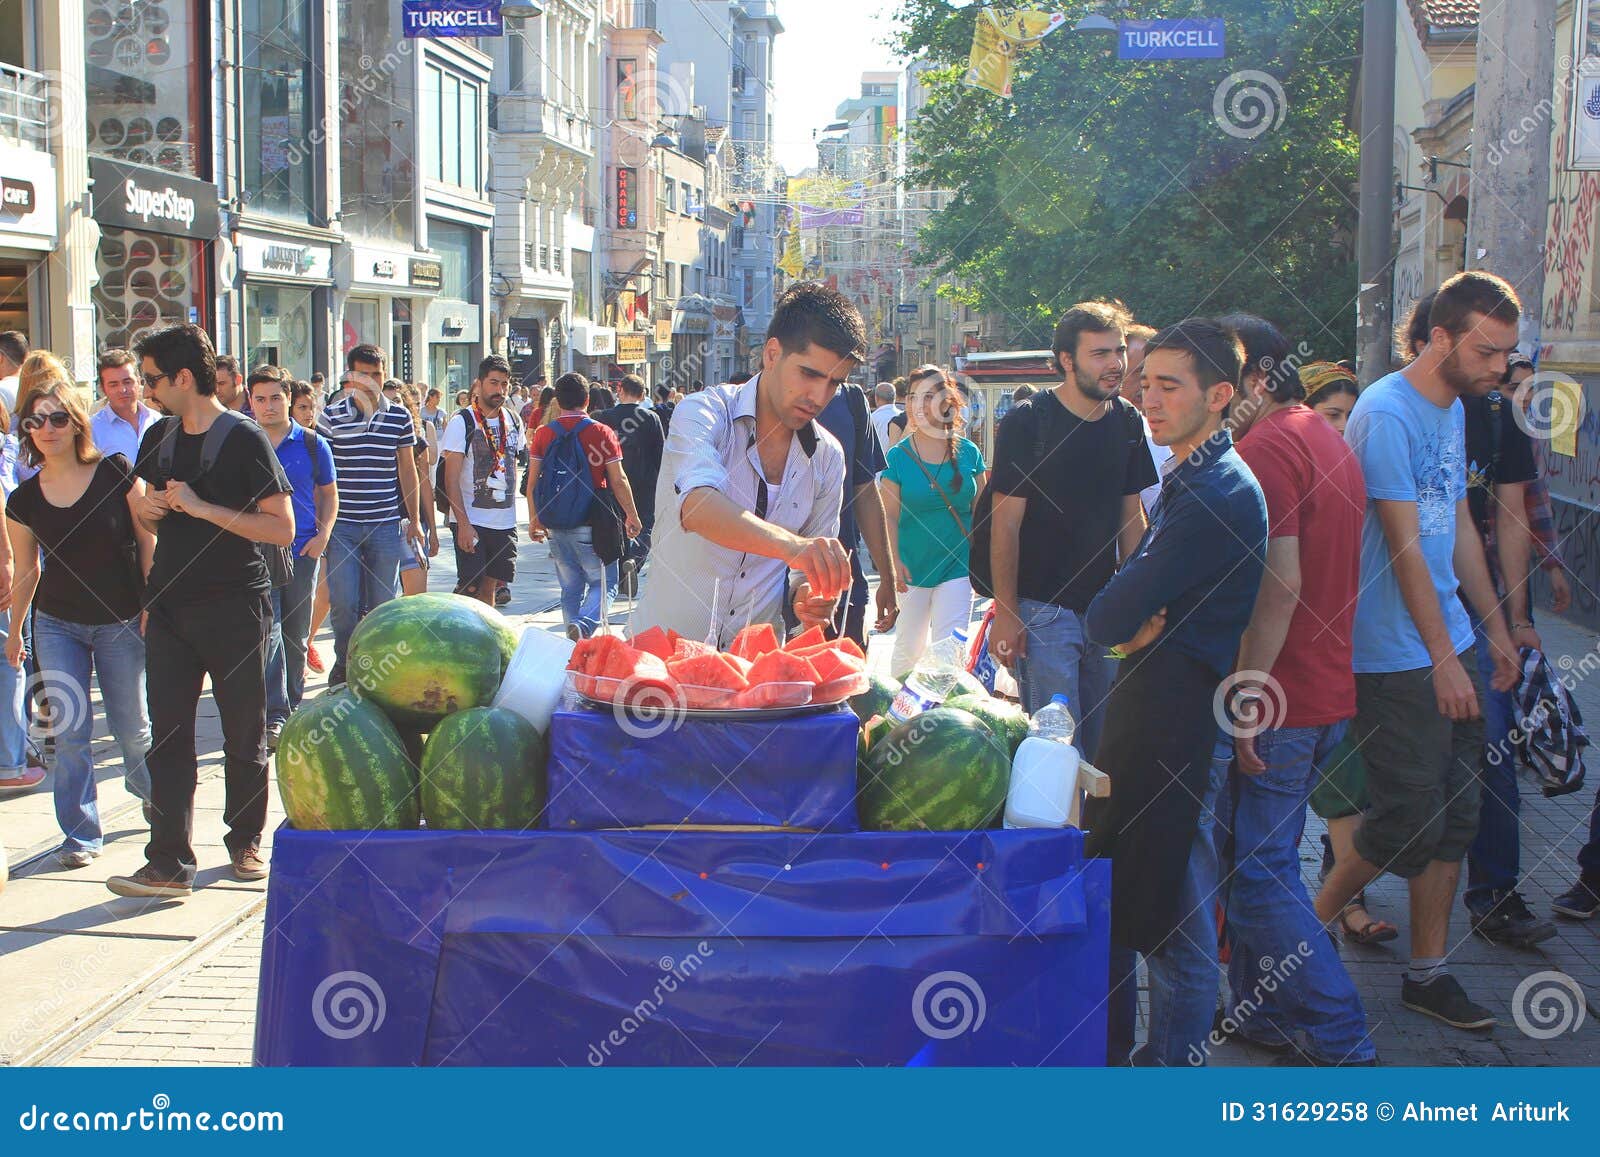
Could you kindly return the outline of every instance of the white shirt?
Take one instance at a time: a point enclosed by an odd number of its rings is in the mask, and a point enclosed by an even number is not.
[[[4,401],[6,412],[14,414],[16,406],[19,383],[19,375],[13,374],[0,379],[0,400]]]
[[[1160,478],[1164,479],[1166,475],[1166,465],[1173,456],[1170,447],[1160,445],[1155,442],[1147,421],[1141,415],[1148,446]],[[1160,494],[1162,483],[1160,481],[1141,491],[1140,496],[1147,518],[1154,507],[1156,501]]]
[[[497,445],[502,422],[506,425],[505,454],[496,465],[488,439],[482,437],[472,438],[470,452],[468,448],[469,431],[466,418],[459,413],[451,418],[440,441],[440,451],[462,453],[459,488],[469,521],[475,527],[499,530],[515,530],[517,523],[516,507],[515,462],[525,443],[521,423],[507,406],[502,408],[498,417],[487,419],[490,437]]]
[[[161,417],[155,410],[141,403],[136,403],[135,425],[117,415],[109,404],[94,413],[90,421],[90,430],[95,446],[106,456],[115,453],[123,454],[131,466],[137,464],[139,447],[146,430]]]
[[[889,423],[897,416],[904,412],[901,406],[891,403],[879,406],[870,413],[870,421],[877,436],[881,448],[886,454],[890,446],[890,438]]]
[[[772,623],[781,630],[782,608],[788,596],[788,572],[785,562],[724,548],[683,529],[679,517],[682,498],[697,487],[713,487],[740,508],[756,512],[764,478],[755,439],[755,415],[759,375],[743,385],[715,385],[688,396],[673,412],[658,482],[651,559],[631,625],[634,633],[656,626],[673,629],[694,640],[710,639],[724,647],[746,623]],[[792,438],[781,484],[766,484],[766,521],[807,538],[837,536],[846,468],[844,451],[836,439],[815,421]],[[712,630],[714,596],[716,629]]]

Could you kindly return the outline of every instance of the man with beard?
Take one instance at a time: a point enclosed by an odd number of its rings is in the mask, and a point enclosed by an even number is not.
[[[494,607],[496,590],[514,581],[516,554],[516,462],[524,446],[524,430],[514,413],[504,406],[512,375],[509,361],[500,355],[489,355],[479,364],[472,405],[451,419],[440,443],[444,461],[446,490],[455,542],[458,581],[456,590]]]
[[[1402,1004],[1456,1027],[1476,1030],[1494,1025],[1494,1014],[1471,1001],[1447,968],[1449,917],[1464,858],[1478,832],[1484,735],[1482,678],[1475,658],[1473,623],[1459,595],[1463,594],[1481,620],[1492,659],[1491,687],[1506,691],[1518,680],[1517,654],[1498,601],[1468,501],[1463,398],[1486,395],[1498,385],[1518,340],[1520,304],[1511,285],[1493,275],[1468,271],[1442,285],[1429,314],[1429,342],[1411,364],[1369,386],[1358,399],[1346,432],[1365,475],[1367,499],[1354,641],[1357,705],[1352,737],[1367,766],[1368,811],[1354,838],[1354,855],[1336,864],[1316,902],[1318,918],[1329,924],[1353,896],[1387,870],[1409,881],[1411,958],[1402,986]]]
[[[1082,617],[1122,560],[1132,557],[1147,526],[1139,492],[1157,481],[1140,414],[1119,395],[1126,367],[1125,330],[1131,319],[1120,305],[1092,300],[1072,306],[1056,327],[1052,351],[1065,378],[1059,386],[1023,401],[1007,415],[997,432],[992,476],[993,500],[991,562],[996,614],[990,633],[990,650],[1017,675],[1026,711],[1034,713],[1063,693],[1077,722],[1078,747],[1093,759],[1113,670],[1103,648],[1089,640]]]

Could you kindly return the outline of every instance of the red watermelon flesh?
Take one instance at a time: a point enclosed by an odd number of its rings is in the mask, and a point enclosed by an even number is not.
[[[675,641],[666,630],[659,627],[653,627],[632,637],[630,643],[635,649],[652,654],[664,660],[673,659],[675,652]]]
[[[731,654],[750,660],[754,660],[764,654],[781,649],[773,625],[766,623],[748,625],[737,633],[729,649]]]
[[[775,651],[756,659],[747,677],[751,684],[772,683],[795,683],[816,684],[817,673],[809,661],[800,656],[781,651]]]
[[[722,657],[736,667],[742,677],[748,681],[748,675],[753,666],[753,660],[729,653],[724,653]]]
[[[667,669],[680,684],[731,690],[742,690],[748,683],[744,673],[737,668],[728,656],[719,654],[670,660],[667,664]]]
[[[788,652],[811,660],[825,652],[836,652],[856,660],[858,668],[865,669],[866,657],[858,645],[848,638],[841,638],[818,645],[798,650],[789,648]]]
[[[584,672],[588,671],[592,656],[601,637],[592,637],[587,639],[579,640],[575,645],[567,666],[567,670],[577,672]]]
[[[764,709],[802,707],[811,702],[812,694],[811,685],[806,683],[789,683],[767,682],[754,684],[736,695],[732,706],[741,709]]]
[[[783,649],[792,653],[808,648],[826,644],[827,640],[823,629],[819,626],[814,626],[787,642]]]
[[[826,682],[862,673],[865,669],[865,662],[836,645],[819,649],[810,654],[807,659],[815,669],[819,682]]]
[[[674,641],[674,651],[670,658],[679,659],[701,656],[714,655],[718,653],[715,648],[705,643],[679,637]]]
[[[589,653],[590,657],[584,668],[588,673],[600,677],[622,680],[634,675],[644,655],[617,636],[596,636],[592,641],[595,645]],[[660,669],[660,673],[665,676],[665,667],[661,660],[650,655]]]

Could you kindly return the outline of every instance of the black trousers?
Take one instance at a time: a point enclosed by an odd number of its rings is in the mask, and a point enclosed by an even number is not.
[[[223,730],[225,765],[224,839],[230,855],[258,846],[267,816],[266,701],[264,667],[271,622],[270,598],[263,591],[191,605],[159,606],[151,610],[146,633],[147,695],[154,742],[146,759],[151,778],[153,817],[146,859],[158,870],[192,879],[197,865],[192,846],[194,798],[197,782],[196,717],[203,681],[209,675]]]

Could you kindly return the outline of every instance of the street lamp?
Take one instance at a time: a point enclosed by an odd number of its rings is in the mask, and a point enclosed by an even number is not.
[[[503,0],[500,7],[501,15],[504,20],[512,22],[522,22],[542,15],[544,10],[542,5],[532,0]]]
[[[1108,5],[1103,3],[1096,6],[1097,10],[1081,18],[1074,27],[1075,32],[1110,32],[1115,33],[1119,31],[1118,26],[1115,22],[1102,13],[1107,6],[1121,11],[1124,5],[1119,1]]]

